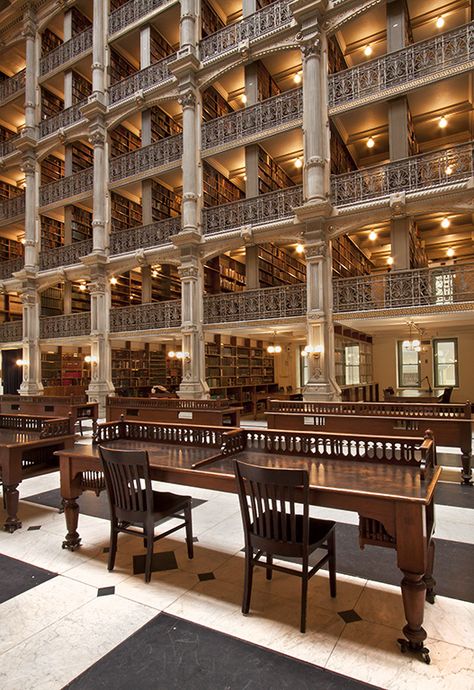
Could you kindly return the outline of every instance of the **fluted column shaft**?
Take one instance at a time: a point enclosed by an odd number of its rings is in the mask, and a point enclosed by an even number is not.
[[[40,321],[41,299],[34,280],[29,280],[25,282],[21,296],[23,312],[23,354],[22,358],[24,362],[22,370],[23,378],[20,388],[20,394],[25,395],[41,394],[43,391],[43,386],[41,380],[41,355],[39,346],[40,330]]]
[[[111,376],[111,349],[109,340],[111,299],[110,290],[110,284],[107,278],[105,267],[100,265],[92,269],[92,278],[89,287],[91,302],[91,378],[87,394],[90,400],[99,403],[99,416],[105,417],[105,397],[114,391]]]

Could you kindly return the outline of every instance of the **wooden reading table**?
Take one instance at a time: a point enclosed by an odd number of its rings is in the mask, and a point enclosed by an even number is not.
[[[11,533],[23,525],[17,516],[19,496],[18,486],[24,478],[47,473],[58,468],[58,461],[54,455],[54,451],[74,446],[74,437],[72,423],[70,418],[56,418],[27,415],[0,414],[0,475],[4,491],[7,516],[3,529]]]
[[[284,401],[274,400],[269,402],[269,409],[266,413],[268,428],[277,429],[310,431],[315,429],[327,432],[342,432],[381,435],[420,437],[425,429],[431,428],[438,444],[460,448],[462,455],[461,482],[469,485],[472,481],[471,459],[472,455],[472,429],[471,404],[414,403],[366,402],[347,403],[341,402]]]
[[[195,425],[221,426],[236,427],[240,426],[240,415],[241,407],[233,406],[229,400],[222,399],[214,400],[192,400],[162,397],[158,398],[135,398],[112,396],[107,396],[106,403],[106,422],[119,420],[123,416],[128,419],[155,422],[187,423]]]
[[[401,585],[404,608],[407,623],[403,629],[406,639],[399,640],[403,651],[414,651],[429,662],[428,650],[423,645],[427,632],[422,628],[425,594],[433,602],[434,514],[434,494],[440,471],[436,466],[435,444],[429,431],[424,439],[361,436],[350,434],[334,434],[255,430],[233,430],[167,424],[149,424],[124,420],[98,426],[94,444],[58,451],[60,466],[61,494],[64,500],[67,533],[62,547],[75,550],[81,541],[77,530],[79,511],[77,499],[84,491],[92,490],[98,493],[105,488],[97,444],[123,449],[145,449],[149,452],[152,479],[180,484],[235,493],[234,460],[238,460],[270,467],[303,468],[309,472],[311,504],[353,511],[360,515],[360,545],[369,544],[391,548],[396,551],[398,566],[403,574]]]
[[[86,396],[61,396],[39,395],[30,396],[14,395],[0,395],[0,413],[19,413],[33,415],[42,415],[58,417],[67,417],[71,415],[73,426],[78,422],[82,434],[82,420],[91,419],[94,428],[98,417],[98,403],[94,402],[88,402]]]
[[[388,402],[416,402],[433,403],[440,402],[443,395],[444,389],[431,390],[429,389],[397,389],[394,394],[389,394],[383,398]]]

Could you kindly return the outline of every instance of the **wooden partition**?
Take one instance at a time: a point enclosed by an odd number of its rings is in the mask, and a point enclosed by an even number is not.
[[[269,429],[301,430],[308,431],[316,428],[330,432],[346,432],[416,437],[427,428],[431,429],[440,445],[459,447],[462,453],[462,481],[466,484],[470,484],[472,480],[471,460],[472,450],[472,431],[471,404],[411,403],[394,402],[378,403],[367,402],[341,403],[271,400],[266,416]]]
[[[185,400],[174,398],[136,398],[112,396],[108,396],[106,402],[106,421],[112,421],[119,420],[122,415],[127,419],[155,422],[163,422],[186,423],[210,426],[225,426],[236,427],[240,426],[240,415],[241,407],[232,406],[229,400],[222,399],[218,400]]]
[[[98,416],[98,403],[88,402],[86,396],[40,396],[0,395],[0,413],[8,413],[57,416],[64,417],[71,416],[72,423],[81,422],[87,419],[92,420],[94,426],[96,424]]]

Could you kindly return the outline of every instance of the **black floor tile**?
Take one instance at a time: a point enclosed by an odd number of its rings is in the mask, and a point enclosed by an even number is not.
[[[128,690],[132,687],[142,690],[235,690],[265,688],[276,690],[295,688],[302,690],[361,690],[372,686],[212,630],[166,614],[161,613],[151,621],[101,659],[66,687],[75,690]]]
[[[362,620],[362,619],[356,611],[352,609],[352,610],[341,611],[337,614],[346,622],[344,623],[349,623],[356,622]]]
[[[17,596],[22,593],[57,576],[57,574],[4,555],[0,553],[0,604],[13,597]]]
[[[160,552],[153,554],[152,563],[152,572],[156,572],[170,570],[174,570],[178,568],[178,566],[175,555],[173,551],[166,552]],[[137,555],[133,557],[133,570],[134,574],[143,574],[145,571],[145,555]]]
[[[198,574],[199,581],[206,581],[215,579],[215,576],[213,572],[207,572]]]
[[[108,586],[110,587],[106,587],[98,588],[97,595],[98,597],[111,595],[115,594],[115,587],[113,586]]]

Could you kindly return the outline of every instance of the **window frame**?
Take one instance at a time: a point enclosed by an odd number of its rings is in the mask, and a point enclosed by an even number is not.
[[[433,373],[434,387],[437,388],[459,388],[459,368],[458,345],[458,337],[453,337],[451,338],[443,337],[441,338],[435,338],[432,340],[433,354]],[[439,372],[437,360],[438,353],[437,352],[437,347],[438,343],[442,343],[445,342],[454,343],[454,358],[455,384],[447,384],[439,383]]]
[[[418,381],[416,385],[403,385],[403,351],[404,353],[403,344],[403,340],[397,340],[397,365],[398,387],[405,389],[421,389],[421,361],[420,352],[416,352],[418,360],[417,365],[417,377]],[[412,366],[411,364],[406,366]]]

